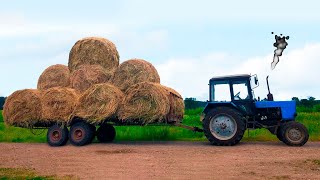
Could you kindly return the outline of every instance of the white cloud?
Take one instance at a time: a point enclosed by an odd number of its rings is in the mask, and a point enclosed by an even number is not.
[[[299,49],[293,49],[287,48],[280,60],[275,70],[271,71],[270,66],[272,60],[273,54],[270,54],[260,57],[249,58],[245,60],[240,60],[226,54],[219,53],[197,58],[173,58],[168,60],[164,63],[157,65],[161,78],[163,84],[170,86],[178,90],[185,97],[195,97],[202,100],[208,100],[208,80],[213,76],[219,75],[242,74],[258,74],[260,85],[255,91],[256,97],[259,96],[262,98],[266,97],[267,91],[265,76],[269,75],[270,88],[276,100],[290,100],[293,96],[297,96],[300,98],[305,98],[308,96],[313,96],[319,99],[320,97],[319,71],[320,63],[320,43],[316,44],[308,44],[304,47]]]
[[[203,57],[185,58],[174,58],[170,59],[164,63],[156,65],[160,75],[162,84],[172,87],[181,92],[184,97],[196,97],[203,100],[207,99],[208,89],[208,83],[210,78],[214,76],[226,74],[230,74],[227,67],[234,66],[239,60],[235,59],[231,56],[226,54],[220,53],[210,54]]]

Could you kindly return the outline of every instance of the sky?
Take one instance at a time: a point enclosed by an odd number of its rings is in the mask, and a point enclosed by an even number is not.
[[[263,99],[267,94],[265,77],[269,75],[270,88],[275,100],[289,100],[293,97],[304,98],[313,97],[320,99],[320,14],[319,10],[320,2],[307,0],[301,1],[278,0],[258,1],[252,0],[232,1],[200,0],[196,1],[186,0],[164,0],[158,1],[136,0],[100,1],[94,0],[88,1],[74,0],[64,1],[60,0],[50,1],[32,0],[28,1],[8,0],[0,0],[0,96],[7,96],[17,90],[29,88],[36,88],[39,75],[49,66],[56,64],[67,64],[70,50],[76,41],[84,37],[93,36],[105,37],[115,43],[120,55],[120,62],[133,58],[140,58],[151,62],[158,70],[161,80],[161,84],[169,86],[177,90],[184,97],[194,97],[200,100],[208,100],[208,82],[210,78],[220,75],[245,74],[257,74],[260,86],[255,89],[255,96]],[[274,71],[270,67],[273,57],[275,39],[271,32],[290,36],[287,47]]]

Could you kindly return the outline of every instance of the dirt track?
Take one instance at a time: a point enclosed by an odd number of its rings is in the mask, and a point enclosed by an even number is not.
[[[320,179],[320,142],[307,143],[304,147],[289,147],[279,142],[270,142],[266,143],[254,142],[245,142],[233,147],[220,147],[212,146],[205,142],[122,142],[111,144],[93,144],[82,147],[75,147],[71,145],[56,148],[50,147],[46,144],[8,143],[0,143],[0,167],[13,168],[32,168],[40,175],[56,175],[60,176],[73,175],[82,179],[150,179],[243,179]]]

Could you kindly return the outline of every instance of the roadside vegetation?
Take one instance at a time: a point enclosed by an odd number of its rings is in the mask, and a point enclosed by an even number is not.
[[[48,180],[59,179],[63,180],[76,179],[78,179],[72,176],[65,176],[61,177],[53,176],[40,176],[35,173],[32,169],[14,168],[0,168],[0,179],[3,180],[22,180],[26,179],[33,180]]]

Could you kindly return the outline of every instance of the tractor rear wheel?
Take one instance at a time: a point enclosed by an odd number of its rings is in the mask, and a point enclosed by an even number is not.
[[[282,128],[283,126],[282,125],[278,127],[276,135],[279,140],[283,142],[284,141],[283,137],[281,133],[282,132]]]
[[[282,127],[281,128],[281,134],[284,143],[290,146],[302,146],[308,141],[309,137],[308,131],[304,125],[295,121],[291,121],[291,122],[284,123]]]
[[[108,142],[112,142],[115,138],[116,134],[115,128],[111,125],[108,124],[104,124],[100,126],[97,131],[97,138],[100,142],[104,143]]]
[[[50,146],[62,146],[66,144],[68,140],[68,130],[66,126],[61,127],[57,125],[53,125],[48,129],[47,136],[47,141]]]
[[[208,113],[206,115],[203,121],[203,125],[204,133],[207,138],[213,145],[226,146],[230,146],[239,143],[242,138],[246,128],[245,127],[245,123],[242,119],[238,111],[235,110],[231,108],[225,107],[219,107],[212,110]]]
[[[71,126],[70,131],[69,137],[70,141],[70,143],[77,146],[82,146],[91,143],[93,139],[94,133],[93,129],[90,124],[83,122],[78,122]]]

